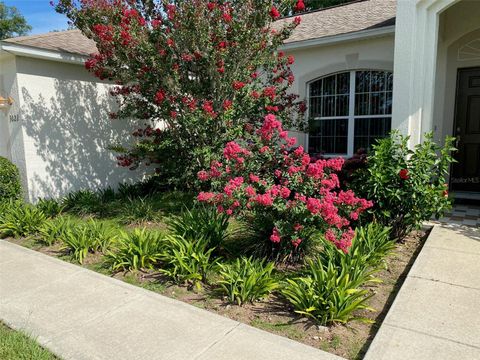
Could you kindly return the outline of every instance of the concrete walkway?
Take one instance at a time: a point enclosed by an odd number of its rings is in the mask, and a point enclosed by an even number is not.
[[[63,359],[148,360],[216,359],[309,360],[332,360],[340,358],[294,341],[265,332],[174,300],[21,247],[0,240],[0,320],[15,329],[23,330],[37,338],[38,342]]]
[[[396,298],[364,360],[448,360],[480,360],[480,229],[456,226],[436,226],[433,230]]]

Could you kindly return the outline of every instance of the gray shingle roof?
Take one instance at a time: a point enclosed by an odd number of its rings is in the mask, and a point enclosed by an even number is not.
[[[3,40],[5,42],[20,45],[43,49],[69,53],[83,55],[89,55],[96,52],[97,50],[94,42],[86,37],[78,30],[67,30],[69,31],[52,32],[44,34],[19,37]]]
[[[379,28],[395,24],[396,8],[396,0],[359,0],[351,3],[312,12],[301,15],[302,21],[286,43],[291,43],[337,35],[355,32],[363,30]],[[4,42],[44,49],[82,55],[89,55],[96,52],[96,47],[94,42],[86,37],[78,30],[71,30],[37,35],[20,37],[3,40]],[[278,20],[274,26],[280,26],[286,21],[292,21],[293,17]]]
[[[311,12],[302,15],[302,22],[294,31],[292,35],[285,43],[290,43],[321,38],[331,36],[378,28],[395,25],[396,9],[397,0],[361,0],[355,2]],[[293,17],[289,18],[278,20],[279,25],[286,21],[292,21]]]

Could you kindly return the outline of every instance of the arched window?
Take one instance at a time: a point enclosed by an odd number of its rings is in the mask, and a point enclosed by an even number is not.
[[[388,71],[361,70],[338,73],[316,80],[309,84],[308,98],[309,108],[308,112],[309,122],[309,152],[313,154],[332,155],[343,155],[352,156],[359,148],[368,148],[377,139],[387,136],[391,130],[392,99],[393,81],[393,73]]]

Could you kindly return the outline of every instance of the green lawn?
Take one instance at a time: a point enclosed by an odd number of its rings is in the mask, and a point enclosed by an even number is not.
[[[53,360],[58,358],[40,346],[32,339],[23,333],[12,330],[0,322],[0,360]]]

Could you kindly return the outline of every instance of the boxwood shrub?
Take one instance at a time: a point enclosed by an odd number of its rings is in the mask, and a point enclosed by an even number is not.
[[[19,199],[21,196],[21,190],[20,175],[17,167],[6,158],[0,157],[0,202],[7,201],[11,199]]]

